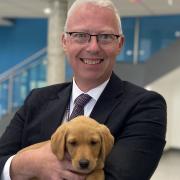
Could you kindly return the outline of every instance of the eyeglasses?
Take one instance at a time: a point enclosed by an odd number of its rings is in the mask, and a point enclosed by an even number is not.
[[[95,34],[93,35],[88,33],[82,32],[66,32],[66,34],[69,34],[73,41],[80,44],[84,44],[89,42],[91,41],[91,37],[94,36],[96,37],[97,42],[104,45],[113,43],[114,42],[117,40],[118,40],[119,37],[121,37],[121,35],[109,34]]]

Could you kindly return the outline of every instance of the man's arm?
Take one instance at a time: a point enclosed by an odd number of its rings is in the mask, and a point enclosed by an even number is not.
[[[1,174],[5,164],[8,159],[13,155],[17,153],[17,151],[19,151],[21,147],[21,141],[23,125],[23,121],[20,117],[18,113],[16,113],[16,114],[12,120],[10,124],[7,128],[5,132],[1,138],[0,139],[0,174]],[[19,113],[21,111],[20,109]]]
[[[10,156],[5,156],[1,157],[2,165],[4,164],[9,166],[7,167],[2,167],[2,169],[6,171],[5,173],[9,172],[7,173],[11,176],[9,177],[5,175],[7,174],[2,174],[1,178],[6,178],[0,180],[9,180],[9,178],[13,179],[14,180],[27,180],[33,177],[37,177],[41,179],[48,180],[55,178],[58,179],[65,179],[65,178],[69,180],[79,180],[84,179],[84,177],[72,172],[72,165],[70,161],[67,159],[65,157],[63,161],[59,161],[56,156],[52,153],[50,142],[45,144],[45,145],[38,149],[32,150],[23,151],[22,153],[18,153],[14,156],[10,157],[6,163],[7,164],[5,164],[5,160]],[[12,159],[12,162],[7,162]],[[10,164],[10,169],[9,167]]]
[[[157,166],[163,151],[165,145],[166,123],[166,104],[163,98],[159,95],[155,93],[148,93],[141,98],[134,108],[129,111],[129,114],[124,122],[124,126],[122,132],[120,132],[120,136],[115,138],[115,144],[106,162],[105,168],[106,176],[106,180],[147,180],[151,177]]]
[[[27,180],[35,176],[45,180],[49,180],[52,178],[60,179],[61,178],[68,178],[68,180],[79,180],[84,179],[84,176],[81,176],[75,173],[72,173],[72,165],[70,161],[65,158],[64,161],[59,161],[56,156],[52,153],[50,144],[46,143],[45,145],[38,149],[25,151],[21,153],[17,153],[13,158],[10,164],[10,170],[9,168],[8,170],[6,166],[6,171],[10,172],[10,177],[14,180]],[[0,149],[1,155],[0,160],[1,164],[1,174],[4,169],[4,165],[8,163],[7,160],[9,158],[8,151],[5,150],[7,149],[11,149],[12,148],[14,152],[16,152],[16,148],[11,147],[8,140],[7,142],[5,140],[0,143],[2,147],[2,149]],[[7,132],[3,135],[2,140],[4,139]],[[7,147],[5,146],[6,142],[8,145]],[[4,179],[7,180],[8,176]]]
[[[40,95],[36,93],[31,93],[26,100],[23,106],[18,111],[13,118],[10,123],[2,137],[0,139],[0,177],[7,161],[10,156],[15,155],[12,160],[10,166],[10,175],[13,180],[22,180],[20,179],[26,180],[33,176],[44,177],[40,179],[46,179],[50,180],[53,175],[58,177],[58,179],[65,178],[65,176],[69,180],[79,180],[85,178],[75,173],[72,173],[71,168],[71,163],[67,160],[61,161],[60,162],[52,152],[49,143],[40,148],[35,150],[29,150],[22,153],[16,153],[21,149],[27,146],[32,142],[37,143],[35,142],[39,141],[44,138],[42,134],[38,132],[42,127],[37,124],[33,124],[33,131],[27,135],[27,131],[32,124],[32,121],[36,123],[39,122],[37,118],[34,121],[33,116],[38,116],[40,112],[38,113],[40,108],[39,101],[34,101]],[[36,106],[32,106],[32,100]],[[30,121],[28,125],[27,126],[27,121]],[[35,139],[34,141],[33,136]]]
[[[10,171],[11,178],[14,180],[28,180],[34,177],[36,177],[39,179],[47,180],[56,179],[80,180],[84,180],[84,177],[72,172],[73,168],[71,162],[65,156],[63,161],[59,161],[56,156],[52,153],[50,141],[49,141],[41,147],[37,149],[26,150],[15,155],[13,159],[11,164]]]

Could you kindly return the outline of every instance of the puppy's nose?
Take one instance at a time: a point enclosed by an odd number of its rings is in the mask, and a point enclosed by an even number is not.
[[[84,169],[88,168],[89,164],[89,161],[85,159],[83,159],[79,161],[79,164],[82,169]]]

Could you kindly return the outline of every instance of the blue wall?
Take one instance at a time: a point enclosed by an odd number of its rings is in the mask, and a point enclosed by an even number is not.
[[[119,62],[124,62],[129,63],[133,62],[133,58],[134,54],[133,55],[134,43],[134,37],[135,25],[137,21],[139,25],[139,38],[138,57],[138,61],[139,63],[143,63],[147,61],[153,54],[157,53],[160,49],[168,47],[170,44],[180,38],[180,15],[175,15],[167,16],[163,15],[165,16],[161,16],[129,17],[123,17],[122,20],[122,27],[125,38],[125,43],[123,48],[120,54],[118,55],[117,60]]]
[[[122,62],[126,61],[126,63],[132,62],[133,60],[133,56],[134,42],[134,38],[135,22],[136,18],[132,17],[125,17],[121,18],[121,19],[123,34],[125,38],[125,42],[122,50],[120,54],[118,55],[117,60],[118,62]],[[129,53],[129,54],[127,53],[128,51]]]
[[[18,19],[14,21],[14,25],[10,27],[6,27],[0,26],[0,73],[1,73],[12,67],[41,49],[47,46],[47,19]]]
[[[144,53],[141,55],[139,55],[139,61],[142,62],[146,61],[151,55],[156,53],[157,52],[161,49],[169,46],[171,43],[180,38],[180,35],[176,36],[176,31],[179,35],[180,33],[180,15],[173,15],[171,16],[156,16],[144,17],[140,18],[140,33],[139,46],[139,50],[143,51]]]
[[[14,21],[14,26],[10,27],[4,27],[0,26],[0,73],[1,73],[12,67],[31,55],[43,48],[47,46],[47,19],[18,19]],[[175,37],[175,33],[176,31],[180,33],[180,15],[175,16],[157,16],[143,17],[139,18],[140,27],[139,38],[139,56],[138,58],[139,62],[144,62],[150,58],[151,56],[162,48],[167,47],[168,45],[179,37]],[[134,33],[135,25],[137,18],[133,17],[123,17],[122,22],[123,32],[125,36],[125,44],[120,55],[117,57],[117,61],[122,62],[130,63],[133,61],[134,37]],[[71,70],[69,73],[71,74]]]

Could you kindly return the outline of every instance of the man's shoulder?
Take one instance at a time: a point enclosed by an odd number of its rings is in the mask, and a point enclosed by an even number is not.
[[[145,88],[135,84],[128,81],[123,81],[124,90],[128,93],[138,94],[141,93],[146,93],[147,91]]]
[[[161,103],[166,106],[166,102],[163,96],[158,92],[152,90],[148,90],[144,88],[134,84],[130,82],[124,81],[125,97],[131,101],[137,102],[142,101],[150,102],[154,102],[158,103],[157,102]]]
[[[131,82],[124,80],[123,80],[115,74],[113,74],[111,79],[111,83],[114,88],[115,86],[115,90],[117,90],[117,89],[121,91],[126,94],[139,94],[147,92],[147,90],[142,87],[135,84]]]
[[[67,92],[70,92],[71,88],[72,84],[71,86],[72,83],[68,82],[65,83],[57,84],[44,87],[40,88],[33,89],[29,94],[26,99],[26,101],[30,102],[30,103],[42,101],[42,102],[51,100],[59,98],[59,97],[61,93],[62,92],[67,89]]]
[[[123,94],[125,98],[132,100],[135,99],[140,99],[148,96],[149,97],[161,97],[163,100],[162,94],[161,96],[158,92],[152,91],[150,91],[146,89],[145,88],[128,81],[122,80],[117,76],[114,76],[115,81],[114,85],[117,87],[115,88],[119,87],[119,90],[122,91]]]
[[[70,82],[65,82],[65,83],[50,85],[48,86],[35,89],[33,89],[34,92],[39,93],[44,93],[42,94],[46,93],[44,94],[48,93],[49,95],[52,94],[57,93],[68,87],[73,83]]]

